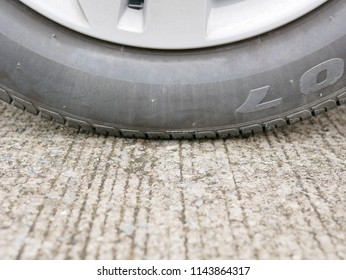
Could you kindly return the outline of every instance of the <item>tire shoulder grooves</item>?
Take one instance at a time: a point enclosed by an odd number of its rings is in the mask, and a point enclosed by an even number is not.
[[[336,96],[322,102],[314,106],[302,110],[293,114],[285,116],[264,122],[247,126],[231,127],[229,129],[200,131],[200,130],[175,131],[155,130],[138,130],[130,128],[121,128],[99,124],[84,120],[76,116],[71,117],[50,109],[39,106],[32,102],[22,98],[20,94],[12,90],[9,90],[0,85],[0,100],[13,105],[34,115],[39,115],[45,119],[70,126],[79,130],[117,137],[168,140],[180,140],[228,138],[242,137],[246,138],[260,132],[265,132],[302,121],[311,117],[319,115],[346,103],[346,89]]]

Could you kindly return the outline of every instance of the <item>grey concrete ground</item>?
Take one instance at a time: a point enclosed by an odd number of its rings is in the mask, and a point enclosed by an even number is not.
[[[44,121],[2,103],[0,109],[0,259],[220,259],[346,259],[346,106],[318,118],[278,131],[244,140],[178,142],[174,141],[166,142],[118,139],[78,133],[74,130]]]

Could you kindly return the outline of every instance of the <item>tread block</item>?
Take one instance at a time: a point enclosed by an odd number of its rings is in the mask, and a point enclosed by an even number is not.
[[[120,135],[120,134],[119,130],[115,129],[116,128],[101,125],[97,125],[95,124],[94,126],[96,134],[107,135],[119,137]]]
[[[245,127],[240,128],[240,130],[243,136],[246,137],[250,136],[258,132],[263,132],[263,129],[261,125],[255,125],[257,124]]]
[[[40,114],[41,112],[41,117],[46,119],[48,120],[52,120],[60,124],[65,124],[65,120],[64,119],[61,115],[57,113],[46,109],[40,108],[39,107]]]
[[[228,129],[224,130],[221,130],[217,131],[218,136],[223,139],[229,138],[233,138],[241,136],[240,135],[240,134],[239,130],[235,129]]]
[[[213,139],[217,137],[216,133],[211,131],[206,131],[202,132],[196,132],[196,138],[199,139]]]
[[[171,138],[169,134],[162,132],[148,132],[147,134],[149,139],[154,139],[169,140]]]
[[[68,125],[75,128],[85,131],[90,132],[92,131],[92,126],[87,122],[83,121],[68,117],[65,118]]]
[[[316,116],[321,114],[326,113],[326,110],[323,108],[319,109],[315,109],[313,112],[313,115]]]
[[[312,108],[313,110],[314,115],[318,115],[322,113],[324,113],[338,106],[335,100],[328,100]]]
[[[338,102],[337,100],[339,106],[340,105],[346,104],[346,92],[342,94],[338,96],[337,97]]]
[[[53,118],[49,115],[41,111],[40,112],[40,116],[41,118],[46,120],[49,121],[53,121]]]
[[[16,100],[12,100],[12,105],[13,105],[17,108],[23,111],[25,110],[25,106],[21,103]]]
[[[268,131],[279,128],[279,127],[286,126],[287,124],[285,120],[283,119],[278,119],[264,123],[264,127],[266,131]]]
[[[12,101],[11,97],[10,96],[7,92],[7,91],[1,88],[0,89],[0,100],[4,101],[5,102],[10,104]]]
[[[193,136],[193,132],[172,132],[171,134],[173,139],[178,140],[190,140],[194,138]]]
[[[132,130],[122,129],[120,130],[123,137],[130,138],[145,138],[145,133],[137,130]]]
[[[312,113],[310,111],[306,110],[300,112],[287,116],[287,117],[289,124],[294,124],[294,123],[302,121],[307,119],[311,117],[312,117]]]
[[[32,103],[15,96],[13,96],[13,102],[14,106],[23,110],[25,110],[30,113],[36,115],[38,115],[39,111],[36,108]]]

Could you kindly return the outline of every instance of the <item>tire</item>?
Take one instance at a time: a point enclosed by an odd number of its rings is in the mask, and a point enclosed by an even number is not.
[[[185,51],[167,51],[149,50],[122,46],[108,43],[85,36],[65,28],[46,19],[17,1],[11,0],[0,0],[0,99],[36,115],[81,129],[102,134],[129,137],[171,139],[207,138],[244,136],[297,122],[329,110],[346,102],[346,79],[345,74],[346,44],[346,1],[332,0],[302,18],[281,28],[258,37],[240,42],[211,48]]]

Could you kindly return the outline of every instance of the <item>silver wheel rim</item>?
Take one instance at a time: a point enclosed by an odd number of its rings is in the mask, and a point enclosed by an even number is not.
[[[78,32],[103,40],[119,44],[145,48],[164,49],[188,49],[209,47],[238,41],[259,35],[284,25],[308,13],[329,0],[183,0],[145,0],[142,7],[143,0],[47,0],[19,0],[25,4],[50,19]]]

